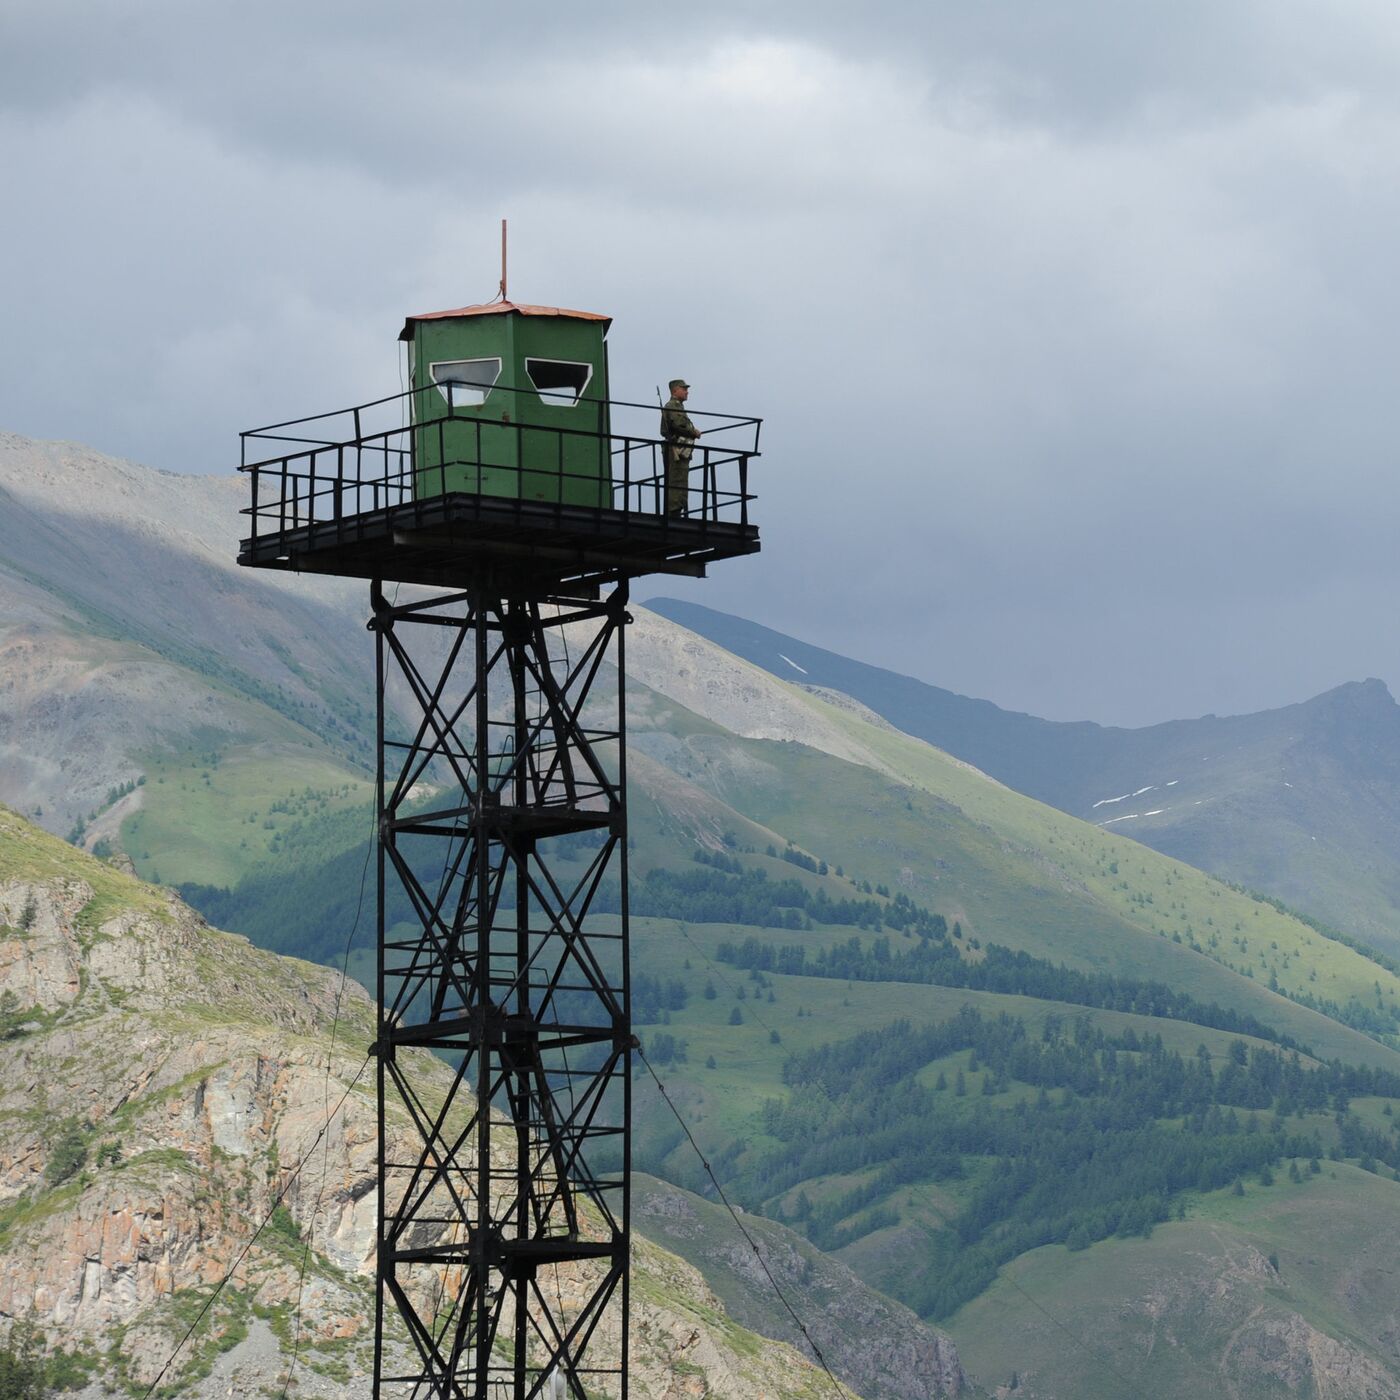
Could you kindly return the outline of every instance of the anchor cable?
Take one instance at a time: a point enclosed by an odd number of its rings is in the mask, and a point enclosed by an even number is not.
[[[753,1253],[774,1293],[806,1341],[840,1400],[848,1400],[849,1393],[835,1377],[821,1350],[779,1285],[753,1236],[744,1224],[728,1197],[686,1122],[642,1049],[638,1047],[636,1052],[700,1161],[722,1202]]]
[[[342,958],[329,1047],[327,1053],[325,1079],[323,1091],[323,1110],[329,1101],[330,1078],[343,997],[348,976],[348,961],[363,909],[367,873],[374,847],[377,821],[372,820],[360,877],[356,911],[346,941]],[[296,1321],[291,1360],[278,1400],[285,1400],[297,1366],[302,1328],[302,1305],[307,1265],[314,1241],[315,1224],[324,1192],[329,1144],[327,1139],[322,1152],[321,1172],[316,1199],[308,1220],[308,1230],[300,1264],[295,1311]]]
[[[150,1400],[170,1366],[203,1320],[225,1286],[229,1283],[278,1208],[328,1130],[331,1123],[357,1085],[372,1056],[367,1053],[360,1066],[305,1155],[290,1174],[274,1199],[270,1208],[241,1250],[230,1268],[214,1289],[143,1395],[142,1400]]]

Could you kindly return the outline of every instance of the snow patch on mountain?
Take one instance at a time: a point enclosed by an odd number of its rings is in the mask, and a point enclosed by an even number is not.
[[[1092,804],[1092,810],[1105,805],[1112,805],[1138,796],[1155,789],[1156,785],[1147,785],[1127,794],[1107,799],[1102,799]]]

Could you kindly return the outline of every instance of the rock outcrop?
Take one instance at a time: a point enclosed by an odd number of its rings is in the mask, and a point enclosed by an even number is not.
[[[49,1343],[87,1358],[106,1384],[145,1387],[153,1382],[215,1285],[236,1262],[230,1282],[163,1378],[191,1395],[246,1393],[281,1382],[292,1343],[299,1349],[297,1394],[365,1395],[373,1310],[375,1106],[367,1046],[373,1035],[372,1007],[361,989],[326,969],[269,954],[209,927],[174,897],[73,849],[0,808],[0,1122],[0,1318],[37,1323]],[[692,1265],[638,1238],[633,1288],[633,1393],[665,1400],[687,1397],[800,1397],[832,1392],[827,1378],[788,1347],[739,1328]],[[565,1306],[574,1281],[560,1280]],[[271,1216],[253,1244],[254,1226]]]
[[[737,1321],[764,1334],[785,1339],[804,1352],[814,1342],[827,1362],[863,1395],[898,1400],[964,1396],[971,1387],[952,1340],[900,1304],[869,1287],[841,1261],[823,1253],[783,1225],[749,1214],[744,1225],[762,1253],[762,1264],[722,1207],[645,1174],[634,1181],[633,1201],[637,1227],[698,1265]],[[774,1294],[769,1275],[790,1299],[797,1300],[808,1336],[805,1340]]]

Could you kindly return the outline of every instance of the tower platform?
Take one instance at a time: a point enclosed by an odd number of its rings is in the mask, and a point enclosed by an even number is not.
[[[706,564],[759,551],[758,526],[745,523],[506,499],[490,496],[455,493],[262,533],[242,541],[238,562],[247,566],[451,587],[466,586],[486,567],[496,584],[510,592],[512,585],[528,585],[526,592],[571,587],[594,588],[621,578],[657,573],[704,576]]]
[[[372,417],[399,416],[399,396],[369,405],[244,433],[242,472],[251,479],[250,534],[240,543],[240,565],[455,588],[483,584],[520,597],[558,591],[588,593],[615,582],[654,573],[703,576],[710,563],[759,552],[759,530],[750,520],[749,466],[757,455],[759,420],[711,414],[691,460],[684,510],[667,514],[664,444],[655,436],[518,423],[468,427],[452,412],[427,418],[416,403],[414,424],[369,432]],[[605,422],[656,413],[654,406],[609,402]],[[586,480],[568,464],[586,450],[592,463]],[[280,455],[259,457],[265,443],[290,447]]]

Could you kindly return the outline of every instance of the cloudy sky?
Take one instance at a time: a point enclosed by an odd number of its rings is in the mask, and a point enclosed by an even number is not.
[[[393,6],[378,0],[212,3],[200,0],[4,0],[0,5],[0,430],[73,440],[174,471],[225,472],[236,459],[238,429],[397,391],[396,333],[404,315],[494,295],[499,217],[510,216],[513,296],[610,312],[614,393],[634,399],[676,372],[693,381],[693,406],[763,415],[762,556],[665,589],[1014,709],[1127,724],[1275,706],[1369,674],[1400,687],[1400,426],[1396,412],[1400,300],[1400,9],[1390,0],[943,0],[856,7],[846,3]]]

